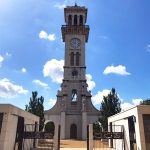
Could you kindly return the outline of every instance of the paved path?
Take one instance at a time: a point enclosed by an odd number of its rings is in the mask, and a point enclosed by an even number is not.
[[[87,150],[87,148],[60,148],[60,150]],[[93,148],[93,150],[114,150],[116,149],[110,148]]]
[[[87,150],[87,142],[82,140],[77,140],[70,139],[66,140],[61,140],[60,143],[60,150]],[[108,142],[104,142],[98,141],[94,140],[96,141],[93,141],[93,150],[115,150],[111,148],[108,148]],[[53,150],[49,148],[39,148],[37,149],[32,149],[35,150]]]
[[[70,139],[66,140],[61,140],[60,143],[60,150],[87,150],[87,142],[82,140],[77,140]],[[95,147],[95,148],[93,147],[93,150],[115,150],[113,149],[108,147],[108,143],[106,142],[94,141],[94,143],[93,143]]]
[[[86,148],[87,146],[87,142],[82,140],[77,140],[69,139],[67,140],[61,140],[60,143],[60,148]]]

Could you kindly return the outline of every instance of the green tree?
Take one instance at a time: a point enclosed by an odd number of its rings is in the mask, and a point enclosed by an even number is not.
[[[140,105],[150,105],[150,99],[146,99],[148,100],[144,100],[140,102]]]
[[[48,132],[50,132],[54,134],[55,126],[54,122],[50,121],[51,122],[46,123],[45,127],[45,131]]]
[[[101,127],[99,122],[97,120],[94,124],[93,122],[93,133],[102,132],[102,127]]]
[[[30,99],[29,105],[25,105],[25,110],[33,114],[38,116],[39,118],[40,116],[39,125],[40,123],[39,130],[41,131],[43,128],[45,119],[44,118],[44,107],[43,105],[44,101],[44,97],[42,97],[42,96],[38,98],[38,96],[37,98],[38,92],[36,91],[34,92],[32,92],[32,97]]]
[[[109,117],[118,113],[121,111],[121,105],[120,107],[121,102],[115,91],[115,88],[112,88],[111,92],[106,96],[103,96],[103,101],[102,101],[100,109],[102,117],[98,119],[100,120],[99,121],[101,124],[102,128],[106,131],[108,130],[108,117]]]

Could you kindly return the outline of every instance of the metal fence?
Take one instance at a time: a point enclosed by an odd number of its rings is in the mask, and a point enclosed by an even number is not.
[[[123,126],[119,125],[111,125],[113,126],[108,126],[108,131],[97,130],[93,130],[93,149],[96,150],[111,150],[111,149],[116,147],[116,146],[120,148],[120,150],[124,150],[124,130]]]
[[[39,125],[37,124],[26,124],[24,127],[23,145],[23,150],[27,150],[31,149],[36,150],[52,150],[53,148],[53,141],[54,133],[49,132],[39,131]]]

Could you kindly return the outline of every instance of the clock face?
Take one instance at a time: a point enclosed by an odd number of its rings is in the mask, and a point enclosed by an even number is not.
[[[74,76],[74,77],[78,75],[78,71],[77,70],[73,70],[75,71],[72,71],[72,76]]]
[[[79,39],[75,38],[73,38],[70,43],[73,48],[75,48],[79,47],[81,42],[80,41]]]

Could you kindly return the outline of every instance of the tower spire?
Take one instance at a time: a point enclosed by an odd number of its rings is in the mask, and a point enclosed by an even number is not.
[[[77,6],[77,0],[75,0],[75,6]]]

